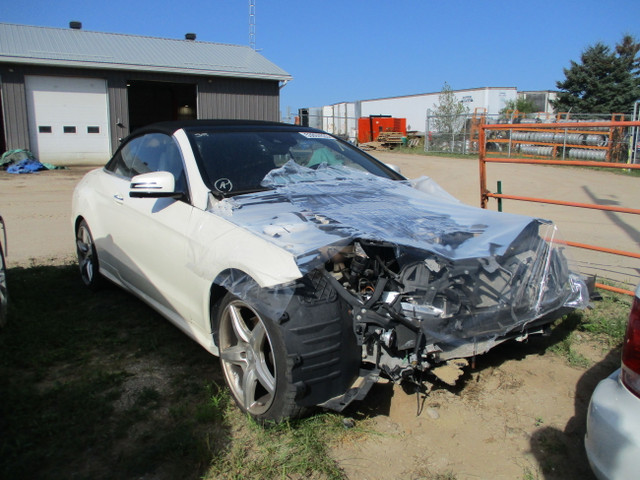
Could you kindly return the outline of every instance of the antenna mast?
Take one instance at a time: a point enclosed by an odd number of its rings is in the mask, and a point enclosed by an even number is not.
[[[255,50],[255,26],[256,28],[255,22],[256,18],[255,9],[255,0],[249,0],[249,44],[251,49]]]

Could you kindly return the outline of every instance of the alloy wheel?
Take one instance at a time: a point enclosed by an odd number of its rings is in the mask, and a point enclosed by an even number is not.
[[[96,262],[95,259],[95,251],[91,234],[86,223],[82,222],[77,231],[76,242],[78,262],[82,278],[85,284],[90,285],[93,283],[96,274],[95,269]]]
[[[241,300],[233,300],[225,306],[220,319],[220,357],[227,382],[235,398],[242,408],[252,415],[260,415],[268,411],[274,400],[276,393],[276,368],[272,344],[263,320],[257,311]]]

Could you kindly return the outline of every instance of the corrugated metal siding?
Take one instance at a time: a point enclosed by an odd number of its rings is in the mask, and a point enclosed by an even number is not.
[[[234,80],[222,78],[218,78],[198,83],[198,118],[209,119],[245,119],[279,121],[279,87],[277,82],[273,82],[246,80]]]
[[[107,87],[109,107],[111,143],[112,153],[118,148],[120,141],[130,133],[127,120],[128,116],[127,77],[123,74],[118,72],[109,74],[107,80]],[[119,123],[123,124],[124,128],[118,126]]]
[[[25,92],[24,75],[20,72],[16,71],[10,72],[9,69],[0,70],[0,79],[2,91],[2,104],[4,123],[6,147],[8,150],[15,149],[30,149],[29,133],[28,126],[26,96]]]

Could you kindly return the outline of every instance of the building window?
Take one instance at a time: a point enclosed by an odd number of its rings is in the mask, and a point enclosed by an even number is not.
[[[52,127],[50,126],[39,126],[38,129],[39,133],[52,133]]]
[[[88,126],[87,129],[87,133],[90,134],[98,134],[100,133],[100,129],[99,126]]]
[[[76,133],[76,127],[74,126],[64,126],[63,128],[63,132],[66,133]]]

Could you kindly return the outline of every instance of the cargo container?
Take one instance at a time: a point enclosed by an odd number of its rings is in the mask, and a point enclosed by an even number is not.
[[[378,140],[378,136],[383,132],[388,132],[401,133],[403,137],[406,137],[406,125],[407,123],[405,118],[397,118],[389,116],[378,116],[372,115],[367,117],[360,117],[358,121],[358,139],[359,143],[365,143]]]

